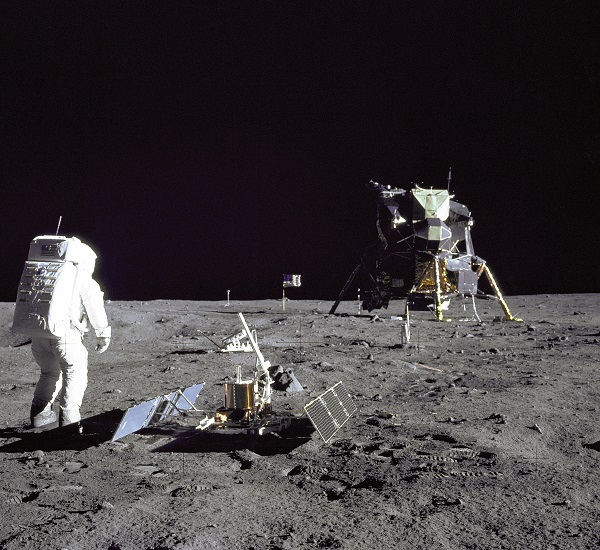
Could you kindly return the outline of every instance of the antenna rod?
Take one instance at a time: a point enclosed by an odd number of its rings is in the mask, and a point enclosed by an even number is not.
[[[56,230],[56,235],[58,235],[60,227],[62,220],[62,216],[63,215],[59,216],[59,219],[58,224]]]
[[[447,190],[450,191],[451,175],[451,168],[450,166],[447,182],[447,186],[448,186]]]

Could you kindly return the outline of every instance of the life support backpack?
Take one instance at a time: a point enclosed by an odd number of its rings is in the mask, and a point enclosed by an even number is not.
[[[82,244],[76,237],[69,238],[62,236],[38,236],[31,242],[28,257],[24,267],[18,289],[12,328],[15,332],[39,337],[56,338],[65,335],[71,326],[72,321],[70,312],[73,300],[77,298],[74,293],[78,271],[76,255]]]

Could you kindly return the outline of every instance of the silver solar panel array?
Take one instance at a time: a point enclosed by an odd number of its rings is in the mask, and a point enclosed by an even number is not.
[[[126,411],[112,439],[114,441],[148,426],[152,423],[161,421],[170,416],[176,416],[182,411],[191,410],[195,409],[194,404],[204,384],[200,383],[181,390],[175,390],[168,394],[159,396],[132,407]]]
[[[305,411],[310,420],[324,441],[328,443],[335,434],[357,410],[351,398],[341,382],[339,382],[305,406]]]

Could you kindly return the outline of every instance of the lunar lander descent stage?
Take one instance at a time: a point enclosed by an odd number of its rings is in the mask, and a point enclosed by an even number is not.
[[[511,321],[522,321],[512,315],[489,268],[484,260],[475,255],[471,235],[473,219],[467,207],[453,200],[448,190],[420,188],[417,184],[409,193],[404,189],[381,185],[371,180],[368,186],[379,193],[376,224],[380,242],[367,250],[350,276],[329,313],[334,313],[356,278],[360,275],[366,276],[368,286],[362,308],[368,311],[387,307],[391,299],[406,298],[406,310],[433,310],[438,320],[443,320],[443,311],[448,307],[451,298],[459,296],[470,296],[476,313],[474,297],[490,297],[477,288],[480,276],[485,275],[507,319]],[[452,179],[449,172],[448,189]]]

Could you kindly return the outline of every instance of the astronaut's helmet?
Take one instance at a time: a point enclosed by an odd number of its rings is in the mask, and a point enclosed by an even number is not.
[[[93,250],[86,244],[82,242],[76,237],[68,239],[69,242],[65,258],[65,260],[69,261],[76,265],[79,269],[92,275],[94,271],[97,256]]]

